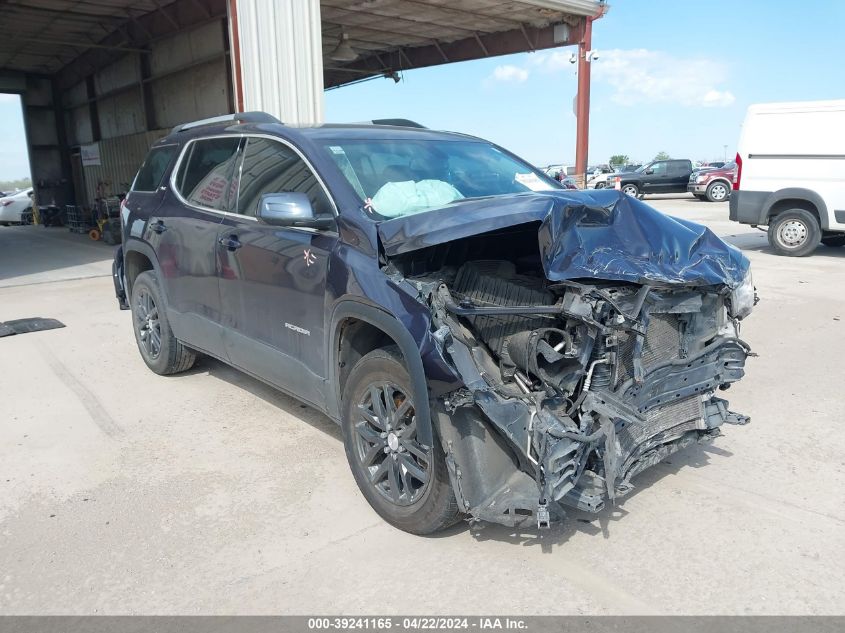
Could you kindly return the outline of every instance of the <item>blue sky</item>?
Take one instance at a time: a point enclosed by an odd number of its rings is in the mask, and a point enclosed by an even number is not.
[[[756,102],[845,98],[845,42],[840,33],[845,20],[845,0],[790,2],[783,0],[611,0],[608,14],[593,24],[593,47],[600,54],[592,69],[590,163],[605,162],[614,153],[626,153],[633,159],[648,160],[661,150],[677,157],[716,160],[726,152],[732,158],[747,105]],[[575,67],[568,62],[573,46],[550,51],[515,55],[405,72],[402,84],[382,79],[326,92],[326,121],[352,121],[386,117],[407,117],[433,128],[455,130],[487,138],[542,166],[553,162],[574,163],[575,123],[571,105],[576,92]]]
[[[636,160],[649,160],[659,151],[694,159],[713,159],[733,155],[746,106],[756,102],[845,98],[845,42],[840,33],[845,20],[845,0],[806,0],[800,3],[783,0],[615,0],[608,14],[594,24],[593,45],[601,57],[593,64],[590,163],[606,162],[611,154],[624,153]],[[326,121],[342,122],[393,117],[411,118],[433,128],[460,131],[488,138],[539,165],[574,162],[575,124],[571,105],[577,89],[574,68],[568,61],[573,46],[549,51],[508,56],[405,72],[402,83],[381,79],[326,92]],[[18,97],[0,94],[0,180],[26,176],[28,171]]]

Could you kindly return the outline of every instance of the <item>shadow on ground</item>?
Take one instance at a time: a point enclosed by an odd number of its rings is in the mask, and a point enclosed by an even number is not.
[[[463,521],[430,537],[435,538],[447,538],[467,532],[478,541],[492,540],[518,545],[540,547],[544,553],[551,553],[555,547],[563,545],[576,534],[585,534],[606,539],[611,538],[612,525],[626,516],[625,503],[663,478],[686,468],[699,468],[709,465],[709,455],[731,456],[733,454],[710,444],[699,444],[679,452],[633,479],[634,489],[614,505],[609,505],[596,515],[568,508],[566,518],[553,524],[549,530],[538,530],[534,524],[516,528],[486,523],[470,523]],[[216,359],[201,355],[193,369],[172,378],[193,374],[205,374],[241,388],[286,413],[299,419],[340,442],[343,441],[340,426],[320,412]]]

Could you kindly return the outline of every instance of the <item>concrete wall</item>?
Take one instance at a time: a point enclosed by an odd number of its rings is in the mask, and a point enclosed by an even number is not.
[[[125,191],[143,160],[150,144],[176,124],[231,112],[233,101],[228,65],[226,22],[218,19],[153,42],[147,54],[127,54],[66,90],[60,95],[69,151],[73,153],[78,146],[98,143],[101,165],[83,166],[85,182],[78,203],[90,207],[100,192],[110,196]],[[33,128],[41,129],[41,122],[34,121]]]
[[[176,34],[153,38],[144,52],[117,54],[105,65],[53,95],[54,78],[27,77],[23,92],[33,177],[41,204],[65,205],[73,202],[90,208],[99,194],[112,195],[125,191],[146,154],[149,144],[176,124],[233,112],[237,107],[232,78],[236,68],[242,79],[244,109],[263,109],[288,122],[320,122],[323,118],[322,41],[319,0],[238,0],[238,28],[233,30],[228,19],[209,17]],[[77,164],[80,146],[97,143],[101,164],[82,167],[84,182],[75,181],[71,164]],[[229,42],[237,40],[241,53],[237,61],[230,56]],[[191,7],[198,10],[203,7],[194,2]]]
[[[231,88],[227,73],[227,61],[225,46],[225,26],[222,21],[216,21],[155,43],[150,56],[151,77],[159,77],[152,82],[152,89],[156,121],[159,127],[170,127],[193,120],[231,113]]]

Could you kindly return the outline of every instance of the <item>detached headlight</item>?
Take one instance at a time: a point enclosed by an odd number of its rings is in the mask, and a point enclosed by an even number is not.
[[[751,271],[749,270],[740,284],[732,292],[730,298],[729,314],[734,318],[740,320],[749,315],[752,311],[756,302],[756,298]]]

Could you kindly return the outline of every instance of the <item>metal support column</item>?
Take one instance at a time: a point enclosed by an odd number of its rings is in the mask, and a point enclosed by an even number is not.
[[[583,34],[578,46],[577,68],[578,84],[576,102],[576,173],[575,178],[580,188],[586,188],[586,175],[588,159],[589,125],[590,93],[590,70],[591,64],[587,58],[587,52],[591,50],[592,23],[595,17],[586,17]]]

